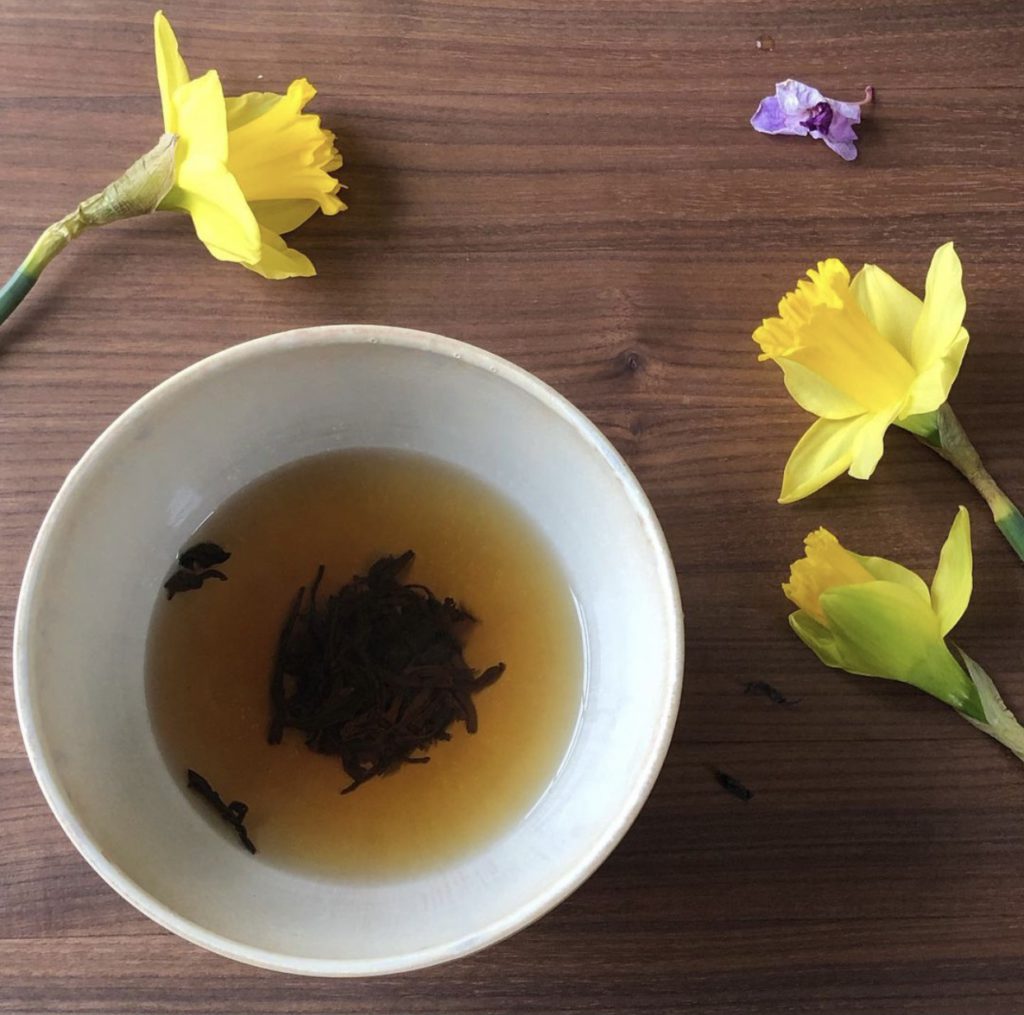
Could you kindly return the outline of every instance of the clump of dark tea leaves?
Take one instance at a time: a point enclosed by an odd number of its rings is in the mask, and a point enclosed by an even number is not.
[[[502,662],[478,673],[464,661],[461,633],[476,620],[451,598],[439,599],[427,586],[403,583],[401,577],[415,557],[411,550],[398,556],[384,556],[333,595],[317,600],[324,569],[321,565],[309,589],[300,588],[281,631],[270,683],[271,715],[267,741],[279,744],[287,728],[298,730],[313,751],[338,757],[351,782],[342,792],[350,792],[373,777],[393,772],[404,763],[426,763],[430,757],[422,753],[434,743],[451,739],[450,726],[461,720],[471,734],[477,731],[477,714],[472,695],[495,682],[506,669]]]
[[[177,560],[178,568],[164,584],[168,600],[172,599],[175,594],[201,588],[205,581],[212,579],[227,581],[227,576],[221,571],[216,569],[215,565],[223,563],[229,559],[231,554],[215,543],[204,542],[193,545],[180,553]]]

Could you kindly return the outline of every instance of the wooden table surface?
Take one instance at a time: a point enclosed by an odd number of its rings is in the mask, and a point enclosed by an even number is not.
[[[1022,121],[1024,10],[1015,0],[841,0],[822,5],[727,0],[305,0],[300,4],[175,0],[169,11],[193,68],[219,67],[228,92],[276,88],[305,73],[321,90],[315,106],[341,139],[350,212],[336,219],[314,218],[296,239],[319,267],[319,278],[275,283],[211,259],[177,216],[119,223],[75,241],[0,336],[0,1012],[424,1013],[507,1012],[1020,1012],[1024,987],[1024,773],[1019,762],[935,701],[900,685],[827,672],[789,632],[780,584],[808,529],[826,523],[852,546],[929,572],[958,502],[970,506],[975,522],[976,592],[958,639],[996,676],[1010,703],[1024,710],[1023,571],[966,483],[902,432],[889,433],[884,460],[869,484],[845,478],[795,507],[775,504],[783,462],[809,418],[788,399],[775,366],[757,363],[750,331],[808,266],[825,255],[880,263],[920,290],[933,248],[955,238],[965,265],[972,346],[951,400],[992,470],[1018,499],[1024,497]],[[64,475],[103,428],[153,385],[207,354],[270,331],[331,322],[381,322],[435,331],[476,343],[533,371],[585,410],[629,461],[656,506],[676,560],[686,612],[687,662],[682,712],[669,757],[648,805],[611,859],[563,905],[515,938],[446,968],[368,981],[305,980],[235,965],[164,933],[106,887],[67,842],[37,791],[19,736],[7,663],[16,598],[30,543]],[[102,186],[160,132],[148,3],[6,0],[0,10],[0,265],[13,269],[41,227]],[[852,100],[871,82],[879,94],[853,165],[808,140],[758,136],[747,124],[758,99],[790,75]],[[789,709],[741,693],[748,680],[767,679],[801,702]],[[756,792],[746,804],[716,786],[709,765],[733,772]]]

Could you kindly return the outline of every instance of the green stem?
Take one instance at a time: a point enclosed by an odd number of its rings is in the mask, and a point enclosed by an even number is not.
[[[86,228],[152,212],[173,184],[177,136],[165,133],[154,148],[133,163],[124,174],[98,193],[80,203],[74,210],[45,229],[24,260],[0,290],[0,325],[4,322],[23,300],[48,264],[75,238]]]
[[[1024,762],[1024,730],[1011,711],[1005,704],[994,683],[985,671],[961,649],[958,649],[967,669],[969,676],[977,691],[984,715],[980,722],[967,713],[961,714],[977,728],[1002,744],[1020,760]]]
[[[22,263],[0,290],[0,325],[14,311],[32,288],[47,265],[76,237],[86,228],[110,220],[101,218],[99,214],[101,203],[104,199],[105,190],[82,202],[75,210],[49,226],[40,236]]]
[[[980,456],[947,402],[936,413],[936,429],[930,434],[917,433],[922,442],[948,461],[964,475],[984,498],[992,513],[995,523],[1020,559],[1024,561],[1024,515],[997,484],[982,462]]]
[[[20,303],[28,293],[36,281],[35,277],[28,273],[22,264],[0,289],[0,324],[4,321]]]

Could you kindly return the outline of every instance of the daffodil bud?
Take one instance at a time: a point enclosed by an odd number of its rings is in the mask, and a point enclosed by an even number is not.
[[[885,558],[863,556],[847,549],[825,528],[814,531],[805,539],[806,555],[792,565],[789,581],[782,586],[787,597],[799,608],[788,617],[794,631],[825,665],[855,674],[896,680],[916,686],[956,709],[961,715],[1024,759],[1024,730],[1006,707],[987,674],[962,651],[957,658],[946,643],[946,636],[966,610],[972,592],[972,558],[969,515],[961,506],[940,553],[939,562],[930,587],[916,573]]]
[[[846,549],[824,528],[810,534],[806,540],[806,556],[792,565],[790,580],[783,587],[786,596],[800,608],[788,618],[795,632],[827,665],[857,674],[892,679],[912,684],[976,719],[984,718],[973,683],[947,647],[944,636],[960,618],[970,598],[972,584],[969,515],[961,507],[945,543],[931,590],[918,575],[894,562],[881,558],[861,556]]]

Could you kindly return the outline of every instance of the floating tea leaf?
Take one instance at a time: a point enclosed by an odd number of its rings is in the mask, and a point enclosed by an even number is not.
[[[167,592],[167,599],[172,599],[175,594],[200,588],[206,580],[215,579],[226,582],[227,576],[222,572],[215,569],[208,569],[198,573],[179,568],[165,583],[164,587]]]
[[[168,599],[172,599],[177,593],[199,589],[207,580],[214,579],[226,582],[227,576],[222,572],[215,569],[214,565],[223,563],[230,558],[231,554],[216,543],[208,542],[200,542],[179,553],[178,558],[179,567],[164,584]]]
[[[234,828],[242,844],[252,855],[257,851],[244,826],[244,820],[248,812],[248,806],[240,801],[233,801],[227,805],[206,779],[193,770],[188,768],[187,775],[187,786],[200,794],[216,811],[222,818]]]
[[[787,705],[794,705],[798,703],[800,699],[792,699],[787,697],[772,685],[764,681],[759,680],[746,683],[744,689],[744,693],[749,694],[761,694],[765,696],[774,704]]]
[[[449,727],[460,719],[471,734],[479,727],[473,695],[496,681],[506,669],[502,662],[478,674],[465,662],[459,630],[475,619],[451,598],[439,599],[425,585],[403,584],[399,579],[415,557],[411,550],[400,555],[383,557],[321,604],[316,599],[325,568],[320,567],[308,592],[302,587],[293,600],[280,635],[270,680],[271,717],[266,739],[279,744],[286,728],[300,730],[311,750],[338,757],[351,782],[342,792],[350,792],[372,777],[393,772],[404,763],[426,763],[430,758],[420,753],[438,741],[450,739]]]
[[[717,781],[722,787],[735,796],[744,801],[748,801],[753,797],[753,792],[747,788],[744,784],[732,776],[718,769],[714,769],[714,774]]]
[[[178,560],[180,567],[191,571],[212,568],[227,561],[232,555],[216,543],[208,542],[200,542],[179,553]]]

